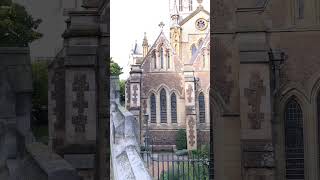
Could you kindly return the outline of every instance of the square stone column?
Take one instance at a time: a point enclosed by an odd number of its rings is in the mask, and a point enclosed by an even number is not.
[[[194,72],[192,68],[192,66],[185,66],[184,74],[185,84],[185,98],[186,120],[187,142],[187,146],[188,150],[193,150],[197,149],[197,118],[196,113],[195,92],[195,81]]]

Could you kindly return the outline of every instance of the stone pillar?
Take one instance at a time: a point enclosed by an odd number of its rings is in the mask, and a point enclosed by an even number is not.
[[[142,71],[140,67],[140,65],[131,65],[132,68],[130,72],[130,82],[129,87],[128,87],[130,92],[129,105],[129,110],[139,121],[140,132],[141,132],[144,123],[143,118],[143,114],[141,114],[141,77]],[[141,137],[142,137],[141,133],[140,136]]]
[[[197,149],[197,123],[195,94],[195,81],[194,72],[192,68],[192,66],[185,66],[184,72],[185,86],[185,101],[186,117],[187,145],[188,150],[193,150]]]
[[[119,80],[119,76],[111,76],[110,79],[110,101],[113,101],[119,104],[120,104],[120,89]]]
[[[240,33],[236,35],[239,43],[240,65],[239,87],[240,91],[240,114],[242,131],[241,135],[243,159],[244,179],[248,180],[261,178],[263,179],[270,180],[274,179],[274,151],[272,139],[272,130],[271,123],[272,115],[270,89],[270,66],[267,45],[267,35],[262,32],[260,33],[248,33],[244,34]]]
[[[63,35],[64,39],[64,46],[63,48],[49,68],[49,121],[50,137],[53,150],[59,154],[77,169],[79,174],[84,177],[100,179],[102,175],[100,168],[105,161],[101,162],[100,158],[106,159],[101,155],[106,153],[102,142],[105,136],[105,124],[103,121],[106,117],[107,106],[106,102],[105,83],[106,79],[104,66],[106,55],[99,53],[101,40],[100,27],[98,23],[99,13],[96,9],[88,9],[79,11],[70,11],[67,28]]]
[[[23,155],[25,144],[33,141],[34,139],[30,130],[30,121],[32,105],[31,103],[32,95],[32,78],[30,58],[28,47],[0,47],[0,177],[2,176],[2,172],[7,171],[4,169],[10,169],[7,159],[10,159],[14,161],[21,155]]]

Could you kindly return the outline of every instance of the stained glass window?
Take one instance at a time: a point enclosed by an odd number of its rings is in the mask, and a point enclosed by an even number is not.
[[[160,51],[160,59],[161,63],[160,61],[161,65],[161,68],[163,68],[164,60],[163,52],[163,48],[161,48]]]
[[[154,94],[151,94],[150,99],[150,108],[151,114],[150,119],[151,117],[151,123],[156,123],[156,99]]]
[[[192,56],[192,57],[196,54],[197,50],[196,46],[193,44],[191,48]]]
[[[303,128],[303,116],[302,111],[299,104],[295,98],[291,98],[288,102],[285,109],[285,141],[286,163],[286,176],[287,180],[293,180],[299,179],[304,180],[304,151]]]
[[[154,67],[156,70],[157,66],[156,59],[156,55],[155,51],[153,51],[153,55],[152,55],[154,63]]]
[[[175,93],[174,92],[171,96],[171,119],[172,123],[177,123],[177,101]]]
[[[166,92],[163,88],[160,92],[160,117],[161,123],[166,123],[167,121],[167,107]]]
[[[303,19],[304,17],[304,0],[297,0],[298,2],[297,1],[298,9],[298,19]]]
[[[319,158],[319,164],[320,162],[320,93],[319,91],[317,98],[317,115],[318,129],[318,142],[319,148],[318,152]]]
[[[203,54],[203,68],[205,68],[206,64],[206,56],[204,52]]]
[[[200,93],[198,98],[199,108],[199,119],[200,123],[205,123],[205,101],[204,94],[202,93]]]
[[[168,50],[167,53],[167,68],[170,69],[170,54]]]
[[[189,11],[192,11],[192,0],[189,0]]]

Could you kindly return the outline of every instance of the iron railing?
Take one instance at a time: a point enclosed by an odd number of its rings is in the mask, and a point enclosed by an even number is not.
[[[186,155],[178,156],[173,153],[165,153],[167,154],[161,153],[153,153],[151,148],[146,147],[145,151],[141,151],[142,156],[147,168],[153,179],[158,180],[199,180],[209,180],[209,159],[205,157],[198,155],[192,154],[190,153]]]

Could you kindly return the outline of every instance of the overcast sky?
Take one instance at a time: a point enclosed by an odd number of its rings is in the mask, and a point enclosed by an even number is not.
[[[123,68],[125,73],[120,76],[121,79],[126,79],[129,74],[129,68],[127,66],[129,59],[130,51],[136,40],[141,46],[144,33],[146,31],[149,44],[150,46],[160,33],[160,29],[158,25],[162,20],[165,24],[164,31],[168,39],[169,37],[169,27],[170,23],[169,6],[169,0],[110,0],[110,4],[111,8],[110,13],[110,32],[111,30],[110,39],[111,57]],[[209,0],[204,0],[203,3],[205,6],[209,4]]]

